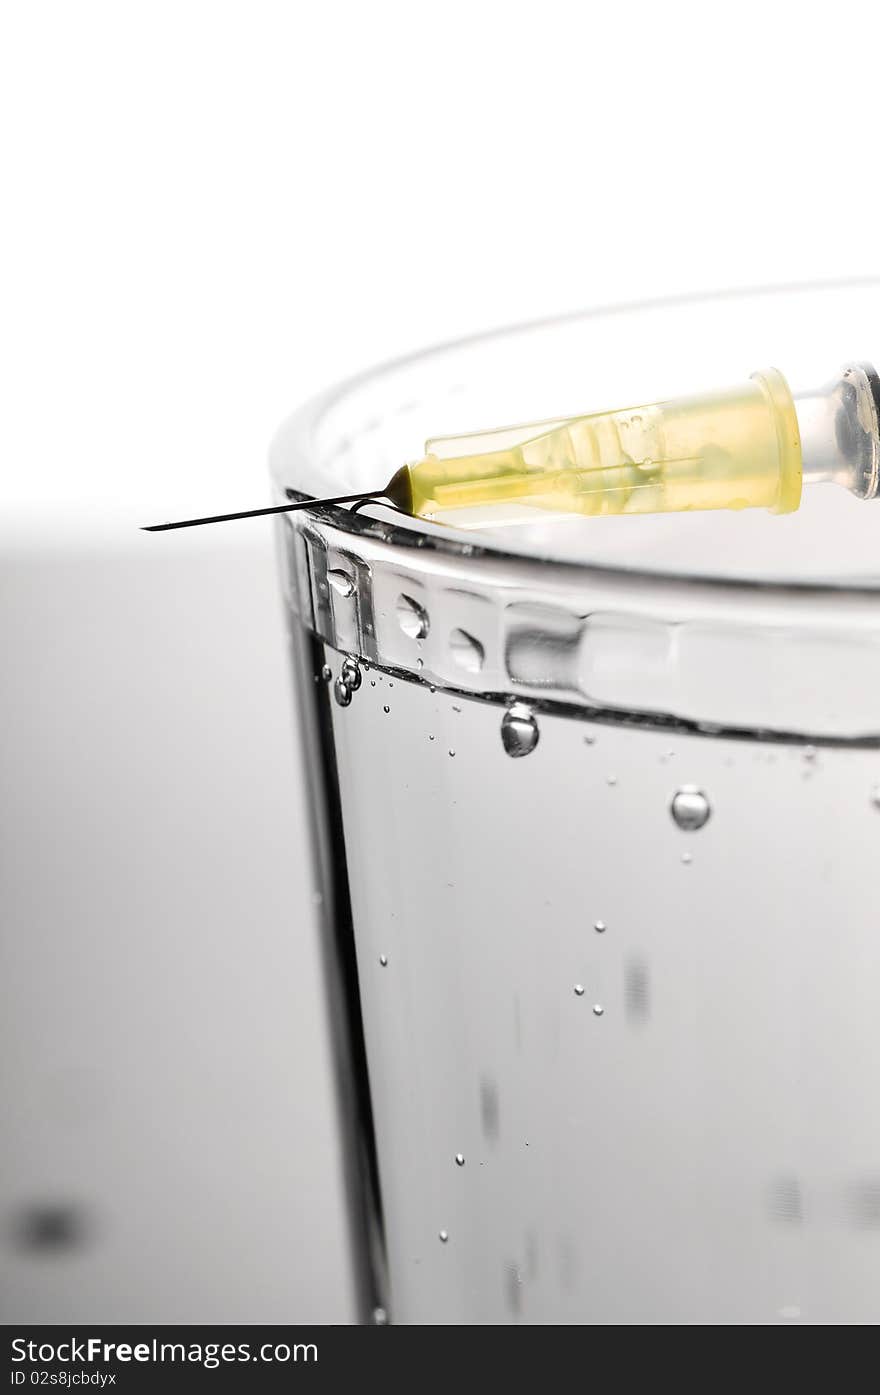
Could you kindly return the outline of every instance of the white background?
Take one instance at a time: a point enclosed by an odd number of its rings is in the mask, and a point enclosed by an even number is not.
[[[2,1197],[6,1319],[347,1320],[353,1316],[295,743],[268,522],[158,538],[136,532],[138,522],[268,502],[266,446],[281,417],[316,389],[380,358],[479,327],[577,306],[691,290],[877,272],[877,8],[857,0],[842,9],[765,1],[761,4],[415,3],[51,3],[6,1],[0,13],[0,360],[2,519],[4,1009]],[[83,1244],[57,1257],[25,1251],[14,1237],[26,1209],[59,1200],[83,1216]]]

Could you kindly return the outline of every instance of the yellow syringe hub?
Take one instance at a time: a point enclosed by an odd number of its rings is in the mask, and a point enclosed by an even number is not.
[[[804,483],[836,483],[864,501],[880,497],[880,375],[870,362],[853,362],[845,365],[823,386],[792,394],[784,377],[775,369],[760,370],[739,387],[642,406],[428,441],[424,459],[401,467],[384,487],[318,499],[308,497],[266,508],[153,525],[148,532],[382,499],[409,513],[429,518],[476,506],[515,504],[584,515],[614,515],[699,510],[763,508],[782,515],[798,508]]]
[[[799,507],[803,474],[798,413],[783,374],[772,368],[756,373],[744,384],[715,393],[684,397],[647,405],[459,437],[437,438],[426,443],[426,457],[400,471],[395,480],[412,493],[405,506],[425,517],[472,506],[511,503],[589,516],[758,507],[785,514]]]

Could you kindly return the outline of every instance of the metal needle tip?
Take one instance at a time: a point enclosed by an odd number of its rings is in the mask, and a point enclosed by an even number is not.
[[[329,498],[302,500],[294,503],[238,512],[143,526],[140,531],[159,532],[249,518],[287,513],[303,509],[310,509],[385,497],[386,489],[372,491],[360,491],[354,494]]]

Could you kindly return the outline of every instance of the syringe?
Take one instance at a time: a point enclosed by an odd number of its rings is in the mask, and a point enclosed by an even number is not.
[[[798,509],[804,484],[831,481],[868,500],[880,493],[880,377],[870,364],[853,362],[822,388],[794,393],[776,368],[757,372],[738,387],[640,406],[427,441],[425,458],[400,468],[382,489],[243,512],[151,526],[150,532],[367,499],[385,499],[406,513],[429,518],[467,507],[511,503],[558,512],[596,516],[720,509],[762,508],[782,514]]]

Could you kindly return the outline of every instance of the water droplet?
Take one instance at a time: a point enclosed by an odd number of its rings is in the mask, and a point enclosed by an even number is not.
[[[352,691],[357,691],[360,687],[362,682],[362,678],[359,666],[357,660],[352,656],[347,656],[343,662],[341,670],[341,676]]]
[[[594,924],[594,928],[597,933],[603,933],[606,931],[607,927],[605,922],[601,920],[597,920]]]
[[[389,714],[390,712],[390,706],[388,705],[384,705],[383,710],[385,714]]]
[[[379,957],[379,962],[382,967],[386,967],[388,963],[387,955],[381,954]]]
[[[599,1004],[594,1004],[592,1011],[595,1016],[600,1017],[604,1014],[604,1007]]]
[[[690,865],[693,860],[693,855],[689,852],[684,852],[681,856],[681,862],[685,865]]]
[[[588,734],[583,737],[583,741],[585,745],[591,746],[595,744],[596,740],[595,736]]]
[[[511,758],[518,758],[530,754],[538,744],[540,734],[537,722],[530,709],[525,704],[515,703],[504,715],[501,725],[501,737],[504,750]]]
[[[574,992],[576,996],[580,997],[584,995],[585,989],[583,985],[577,982],[574,987]]]
[[[376,680],[370,679],[371,687],[375,688],[376,686]]]
[[[446,1244],[448,1241],[449,1236],[447,1230],[441,1229],[439,1232],[439,1239],[441,1243]]]
[[[347,707],[352,702],[352,691],[341,675],[336,681],[334,685],[334,696],[337,702],[340,707]]]
[[[450,634],[449,643],[453,658],[459,667],[470,673],[476,673],[481,670],[484,660],[484,650],[479,641],[462,629],[455,629]]]
[[[398,597],[396,605],[396,611],[401,630],[411,638],[421,639],[427,636],[429,628],[429,618],[424,608],[408,595],[401,593]]]
[[[618,777],[614,774],[609,774],[607,777],[607,784],[612,787],[617,785]]]
[[[430,685],[429,686],[429,690],[431,694],[435,694],[436,692],[436,686],[432,684]]]
[[[455,1156],[455,1162],[457,1166],[462,1167],[465,1165],[465,1159],[463,1154],[459,1152]]]
[[[452,705],[452,711],[458,714],[462,713],[461,712],[461,707],[456,705]]]
[[[354,592],[354,583],[349,574],[342,570],[328,570],[327,574],[327,578],[330,584],[337,593],[344,598],[349,598]]]
[[[417,661],[417,668],[420,672],[424,666],[424,662],[422,658],[418,656]]]
[[[451,747],[448,752],[449,756],[451,757],[455,757],[455,750]]]
[[[670,812],[675,823],[684,831],[692,832],[701,829],[709,820],[711,813],[711,807],[705,794],[695,786],[683,786],[675,792],[670,805]]]
[[[433,734],[429,734],[428,740],[433,742],[435,740],[435,736]]]
[[[333,675],[329,665],[325,664],[321,670],[321,676],[324,681],[329,681]]]

